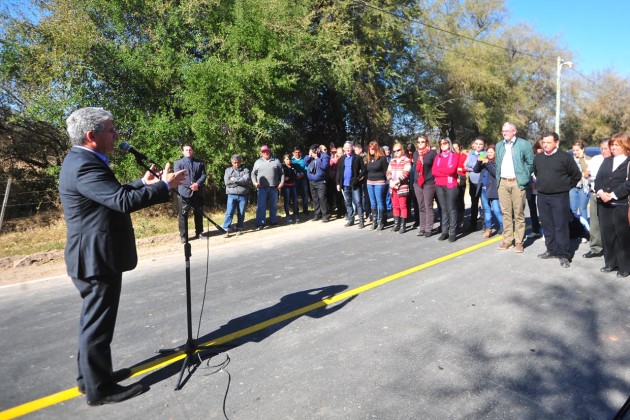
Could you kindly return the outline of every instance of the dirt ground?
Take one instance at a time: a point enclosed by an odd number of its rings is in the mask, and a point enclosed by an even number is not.
[[[63,256],[63,250],[49,252],[10,257],[0,259],[0,286],[13,284],[52,277],[62,276],[66,274],[65,262]],[[280,225],[276,227],[268,227],[261,231],[255,231],[247,228],[248,222],[242,235],[236,235],[231,233],[229,238],[225,238],[222,233],[214,228],[209,232],[209,240],[212,247],[219,246],[236,241],[245,242],[265,238],[266,240],[273,241],[284,233],[293,234],[299,233],[306,235],[311,231],[342,226],[343,222],[341,219],[334,219],[331,223],[325,224],[308,220],[302,221],[298,224],[286,224],[284,217],[279,217]],[[149,259],[153,257],[182,252],[182,245],[179,240],[179,233],[171,233],[137,240],[137,250],[139,260]],[[193,250],[206,242],[202,239],[190,241]]]

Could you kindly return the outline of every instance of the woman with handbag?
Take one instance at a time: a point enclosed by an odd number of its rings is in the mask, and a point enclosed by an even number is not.
[[[609,147],[613,156],[605,158],[597,174],[595,182],[595,189],[598,200],[598,214],[604,250],[605,265],[600,271],[607,273],[618,269],[617,277],[624,278],[630,276],[630,229],[628,225],[628,197],[630,190],[628,181],[630,173],[630,136],[625,133],[620,133],[613,136],[609,141]]]

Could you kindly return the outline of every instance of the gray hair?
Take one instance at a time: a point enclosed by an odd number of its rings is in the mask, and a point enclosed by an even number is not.
[[[504,123],[503,126],[509,126],[511,129],[516,131],[517,129],[516,125],[513,123],[508,121]]]
[[[236,161],[241,162],[242,160],[242,158],[240,154],[234,154],[232,155],[230,160],[232,161]]]
[[[86,107],[74,111],[66,120],[68,134],[72,144],[81,146],[85,144],[86,134],[90,131],[100,132],[106,127],[102,122],[109,120],[113,121],[113,114],[110,112],[102,108],[90,107]]]

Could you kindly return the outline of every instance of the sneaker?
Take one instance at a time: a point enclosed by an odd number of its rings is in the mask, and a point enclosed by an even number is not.
[[[287,223],[293,223],[293,219],[292,218],[288,218],[287,221]]]
[[[231,237],[230,236],[230,229],[228,228],[229,229],[225,229],[224,237],[227,238]]]
[[[260,231],[264,229],[264,225],[258,225],[255,227],[255,231],[256,230]]]
[[[514,245],[514,251],[518,253],[522,253],[524,252],[524,248],[522,243],[518,243]]]
[[[500,245],[499,245],[497,249],[500,250],[506,250],[512,247],[513,246],[512,243],[503,241]]]

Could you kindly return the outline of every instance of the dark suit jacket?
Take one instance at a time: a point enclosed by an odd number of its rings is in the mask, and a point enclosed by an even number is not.
[[[59,177],[59,190],[67,227],[67,240],[65,250],[65,259],[69,276],[81,279],[97,276],[109,276],[133,269],[137,263],[135,239],[130,212],[158,203],[169,201],[169,191],[165,183],[161,182],[148,186],[144,185],[140,179],[124,186],[119,183],[111,170],[99,157],[84,149],[73,147],[64,160]]]
[[[189,175],[183,183],[178,187],[178,191],[181,196],[185,198],[191,198],[194,192],[190,189],[190,185],[196,182],[200,187],[197,193],[201,195],[206,178],[206,173],[205,164],[200,160],[193,158],[192,161],[192,174],[190,168],[185,159],[184,158],[174,162],[174,171],[176,172],[182,169],[189,169]]]
[[[366,175],[366,169],[364,161],[362,157],[355,154],[353,154],[352,165],[352,175],[350,181],[350,187],[355,188],[361,185],[361,181],[362,182]],[[337,177],[336,184],[343,188],[344,178],[345,165],[345,161],[346,155],[345,154],[338,160],[337,169]]]
[[[624,162],[613,171],[613,156],[605,158],[597,173],[595,184],[595,191],[603,190],[604,192],[613,193],[617,196],[618,200],[611,200],[607,205],[622,205],[628,203],[628,182],[626,182],[626,178],[628,175],[628,162],[630,162],[630,157],[627,157]],[[602,201],[597,200],[601,205]]]

